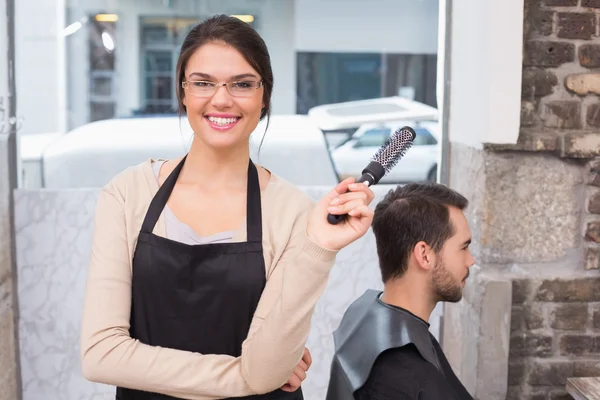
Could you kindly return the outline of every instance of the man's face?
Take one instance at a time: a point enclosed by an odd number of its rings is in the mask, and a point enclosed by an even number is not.
[[[471,240],[471,233],[466,219],[462,211],[454,207],[449,207],[450,222],[454,228],[454,235],[447,240],[436,258],[436,263],[432,273],[432,283],[434,294],[437,301],[453,302],[457,302],[461,300],[464,286],[469,273],[469,269],[475,262],[470,252],[469,247]]]

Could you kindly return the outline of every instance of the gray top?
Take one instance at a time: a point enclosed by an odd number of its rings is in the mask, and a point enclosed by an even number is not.
[[[176,241],[191,245],[197,244],[222,243],[231,242],[236,231],[227,231],[221,232],[208,236],[203,236],[199,235],[189,226],[178,219],[167,204],[165,206],[164,212],[165,216],[166,234],[167,238]],[[165,161],[163,160],[157,160],[152,165],[155,177],[158,180],[160,170]]]

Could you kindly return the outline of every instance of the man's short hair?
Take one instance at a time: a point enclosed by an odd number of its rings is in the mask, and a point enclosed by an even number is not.
[[[423,241],[433,248],[436,253],[440,251],[445,243],[454,233],[454,228],[449,220],[449,207],[455,207],[463,211],[468,205],[468,200],[457,192],[441,184],[429,182],[412,183],[390,190],[382,200],[376,205],[372,227],[376,239],[378,256],[383,282],[402,276],[407,269],[410,255],[418,242]]]

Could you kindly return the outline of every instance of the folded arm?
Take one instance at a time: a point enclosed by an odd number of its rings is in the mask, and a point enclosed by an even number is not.
[[[101,191],[98,202],[82,322],[81,353],[83,374],[88,380],[112,385],[158,393],[191,400],[204,400],[243,396],[272,391],[284,385],[301,358],[310,328],[310,321],[314,307],[325,286],[325,282],[336,253],[322,249],[309,240],[300,225],[269,278],[259,305],[261,312],[255,315],[249,336],[243,344],[241,357],[197,353],[146,345],[129,336],[129,326],[131,299],[131,255],[128,243],[123,200],[117,191],[110,187]]]

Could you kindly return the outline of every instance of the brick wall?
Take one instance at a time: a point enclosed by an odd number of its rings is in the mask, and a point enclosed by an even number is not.
[[[577,376],[600,376],[600,278],[571,280],[545,280],[540,282],[524,280],[513,280],[513,305],[512,309],[509,372],[509,399],[570,399],[565,390],[566,378]]]
[[[521,125],[525,128],[541,128],[545,131],[549,130],[582,130],[600,128],[600,103],[597,97],[600,93],[600,0],[527,0],[526,4],[524,28],[524,45]]]
[[[581,272],[578,278],[542,279],[517,279],[513,281],[513,301],[511,321],[511,336],[509,348],[508,399],[554,400],[571,398],[565,391],[566,378],[580,376],[600,376],[600,276],[594,272],[600,265],[600,161],[600,0],[526,0],[525,5],[521,129],[518,145],[512,149],[531,152],[548,152],[563,159],[565,163],[577,165],[588,178],[582,189],[581,210],[581,262],[573,268]],[[544,189],[553,190],[549,181]]]

